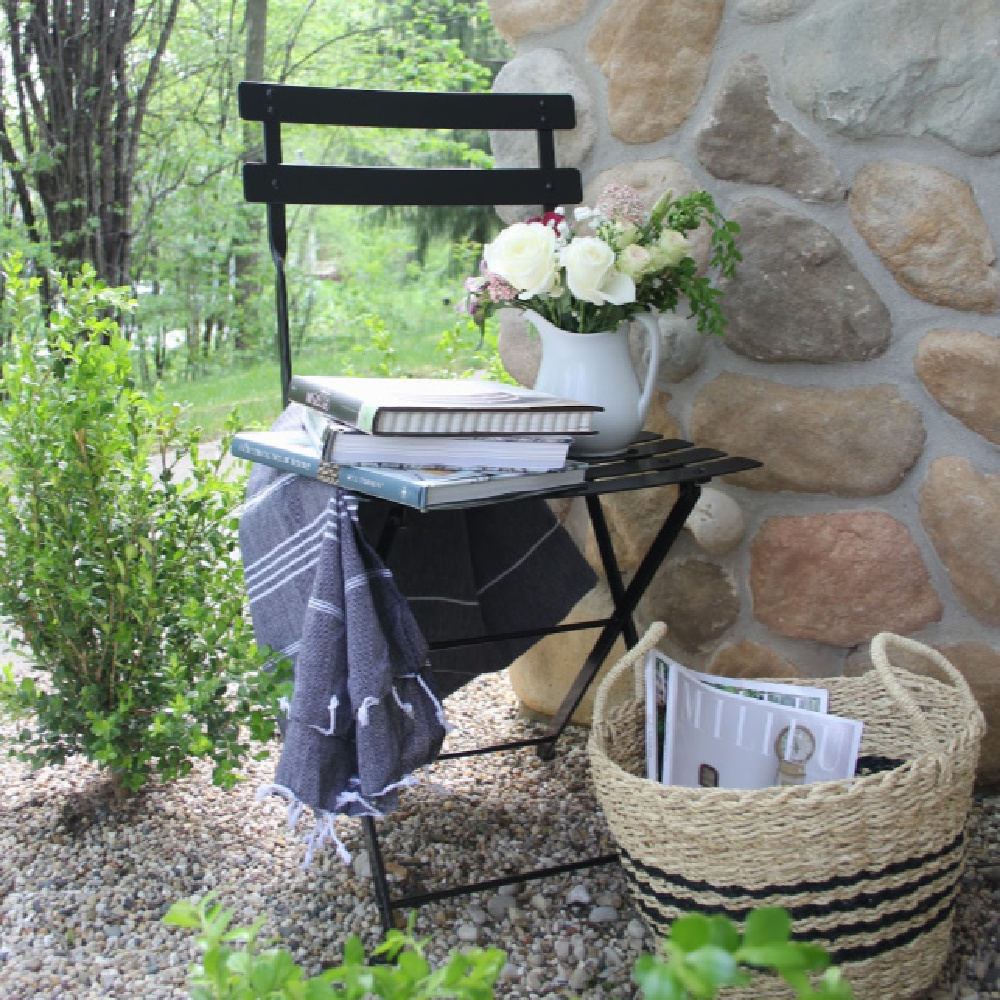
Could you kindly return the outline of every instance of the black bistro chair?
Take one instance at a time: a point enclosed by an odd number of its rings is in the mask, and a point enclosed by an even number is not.
[[[266,205],[270,249],[276,270],[276,307],[283,402],[287,404],[292,373],[285,266],[288,242],[286,211],[287,205],[534,205],[545,211],[583,201],[580,171],[556,166],[554,132],[575,127],[574,103],[571,95],[527,94],[408,93],[292,86],[244,81],[238,86],[241,118],[263,123],[264,161],[244,165],[245,199]],[[620,635],[632,647],[639,639],[632,614],[699,497],[700,485],[717,476],[759,466],[758,462],[648,434],[619,459],[593,461],[584,483],[546,494],[584,497],[615,607],[607,618],[472,639],[471,643],[507,639],[532,641],[555,632],[599,628],[599,635],[550,726],[541,737],[440,754],[440,759],[533,746],[545,760],[553,756],[555,743]],[[303,124],[320,126],[535,131],[538,149],[538,166],[513,169],[451,169],[289,164],[282,159],[282,126]],[[678,486],[678,494],[640,564],[625,585],[599,499],[603,494],[661,486]],[[371,858],[377,904],[385,930],[392,926],[394,909],[614,861],[618,856],[609,854],[434,891],[391,897],[374,820],[367,816],[362,822]],[[399,523],[413,511],[396,506],[396,513],[387,519],[375,547],[385,557]],[[432,650],[471,644],[467,639],[430,643]],[[483,502],[488,505],[511,499],[502,497]]]

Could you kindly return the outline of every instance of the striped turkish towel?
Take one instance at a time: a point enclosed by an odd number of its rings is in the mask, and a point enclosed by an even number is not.
[[[413,781],[412,771],[437,756],[446,728],[440,699],[479,674],[503,669],[536,640],[499,641],[428,653],[428,642],[555,625],[595,583],[595,575],[546,503],[536,498],[456,510],[414,512],[397,534],[385,565],[371,547],[391,507],[380,501],[362,501],[334,486],[259,465],[252,470],[240,519],[240,544],[250,609],[257,641],[294,662],[294,688],[283,724],[285,737],[274,783],[260,791],[285,796],[293,821],[304,806],[312,807],[318,820],[310,838],[310,851],[328,837],[339,845],[332,821],[334,815],[382,815],[395,808],[399,788]],[[281,429],[301,424],[297,404],[291,404],[274,426]]]

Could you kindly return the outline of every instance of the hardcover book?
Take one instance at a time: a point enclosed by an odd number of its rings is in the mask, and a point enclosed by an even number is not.
[[[539,472],[561,469],[565,464],[572,437],[558,435],[491,437],[429,435],[371,435],[306,406],[298,406],[298,412],[306,428],[323,450],[323,460],[335,464],[355,464],[454,469],[480,468],[497,471],[518,471]]]
[[[390,500],[420,509],[510,494],[533,493],[583,482],[587,467],[586,463],[568,460],[562,468],[545,472],[491,472],[480,469],[444,470],[336,464],[325,460],[320,447],[306,431],[243,431],[234,436],[230,449],[234,457],[320,480],[359,493]]]
[[[592,417],[601,407],[518,386],[492,381],[468,379],[419,379],[297,375],[292,377],[289,387],[289,399],[324,413],[370,434],[421,435],[563,435],[592,433]]]
[[[423,510],[434,507],[511,494],[534,493],[583,482],[587,467],[586,463],[568,460],[563,469],[542,473],[491,472],[480,470],[442,470],[360,466],[340,466],[338,484],[349,490],[397,502]]]
[[[268,431],[243,431],[235,434],[230,446],[230,452],[234,457],[316,479],[336,485],[339,469],[335,464],[324,461],[320,447],[307,432],[272,430]]]

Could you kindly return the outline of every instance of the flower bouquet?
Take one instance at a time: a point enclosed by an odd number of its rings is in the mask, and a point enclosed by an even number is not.
[[[647,216],[634,189],[624,185],[608,185],[594,207],[576,207],[572,223],[562,209],[506,228],[484,248],[480,275],[466,279],[466,294],[461,306],[482,327],[495,310],[511,307],[535,312],[563,330],[580,333],[605,332],[648,311],[673,311],[682,296],[686,297],[699,331],[722,335],[726,324],[719,303],[721,293],[707,274],[700,274],[687,235],[705,222],[710,228],[712,253],[709,269],[719,276],[731,278],[741,257],[733,239],[740,226],[724,218],[708,191],[700,190],[679,198],[665,192]]]

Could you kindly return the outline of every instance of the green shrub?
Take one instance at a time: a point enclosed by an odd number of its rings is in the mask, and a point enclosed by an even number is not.
[[[264,917],[248,927],[228,929],[234,911],[211,904],[214,892],[197,902],[175,902],[163,919],[166,924],[199,930],[196,940],[202,953],[200,962],[190,969],[191,1000],[263,1000],[270,997],[291,1000],[357,1000],[374,996],[387,1000],[413,1000],[436,997],[453,997],[462,1000],[491,1000],[494,996],[493,986],[506,960],[501,950],[476,948],[453,954],[445,966],[433,970],[423,953],[423,943],[395,929],[389,931],[384,942],[374,950],[375,963],[368,964],[360,940],[353,936],[347,943],[342,964],[311,978],[304,975],[287,950],[262,947],[258,939]]]
[[[0,534],[3,546],[0,611],[15,627],[13,635],[45,677],[38,684],[29,676],[16,683],[8,666],[0,683],[0,701],[26,720],[9,751],[39,767],[81,753],[111,773],[118,791],[135,791],[155,773],[168,780],[188,772],[195,758],[213,758],[215,782],[230,786],[252,739],[267,740],[273,733],[279,677],[262,671],[263,652],[256,649],[245,613],[241,568],[237,557],[237,507],[243,495],[243,479],[198,454],[198,432],[184,429],[179,411],[135,389],[126,344],[111,316],[130,306],[122,294],[99,283],[90,269],[61,283],[56,302],[48,308],[40,301],[38,282],[25,276],[19,257],[4,260],[5,293],[0,309],[0,325],[13,333],[3,370],[3,398],[0,402]],[[191,460],[194,470],[184,478],[175,473],[183,455]]]
[[[347,943],[342,964],[310,979],[285,949],[270,948],[259,940],[264,917],[248,927],[228,928],[234,912],[213,903],[214,891],[200,900],[175,902],[163,919],[167,924],[196,930],[201,959],[190,967],[191,1000],[358,1000],[368,997],[403,1000],[444,997],[490,1000],[506,956],[501,950],[476,948],[452,953],[444,966],[434,970],[424,957],[424,944],[412,937],[412,917],[408,934],[392,929],[374,952],[375,963],[367,963],[360,940],[353,936]],[[747,969],[775,972],[796,990],[798,1000],[853,1000],[853,993],[823,948],[790,940],[791,920],[785,909],[764,906],[749,913],[743,934],[727,917],[690,913],[674,921],[658,955],[642,955],[632,973],[644,1000],[712,1000],[722,987],[753,982]]]
[[[688,997],[710,1000],[725,986],[746,985],[753,982],[751,971],[764,971],[777,974],[794,989],[799,1000],[853,1000],[851,988],[822,947],[791,939],[791,920],[787,911],[777,907],[761,907],[748,914],[742,934],[734,923],[724,916],[689,913],[673,921],[658,956],[643,955],[635,965],[634,978],[646,1000],[684,1000]]]

